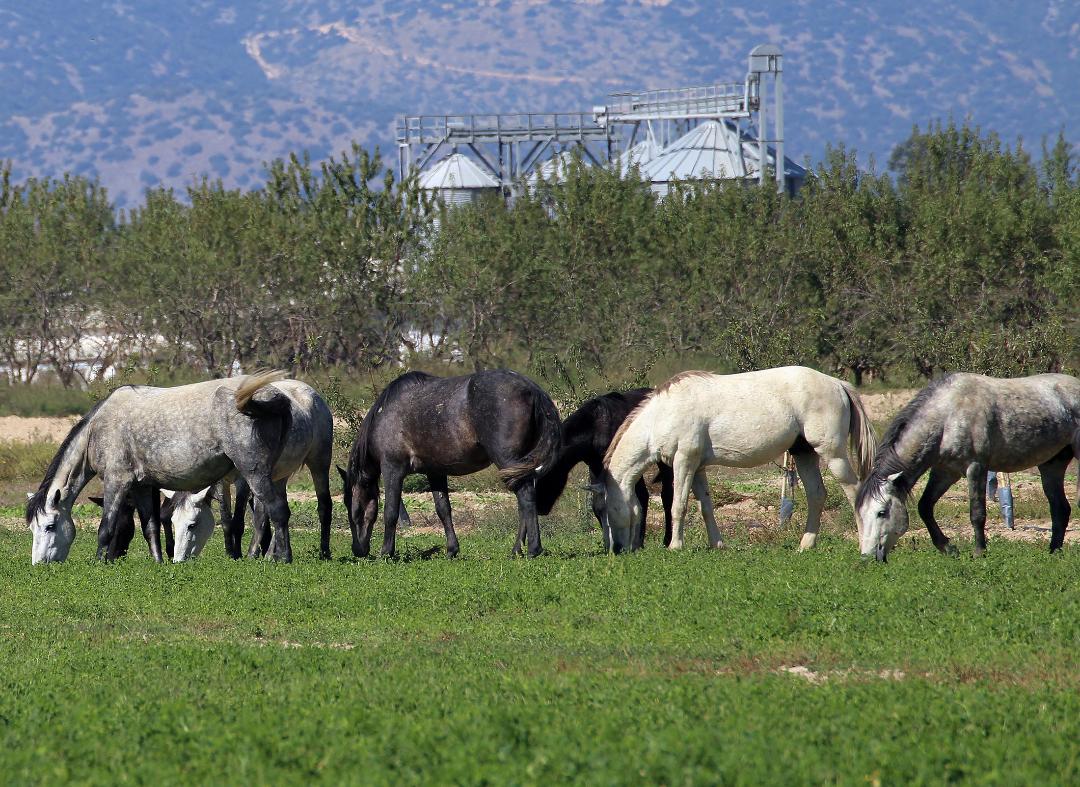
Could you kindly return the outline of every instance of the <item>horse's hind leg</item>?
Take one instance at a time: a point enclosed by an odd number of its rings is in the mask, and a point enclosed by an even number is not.
[[[269,524],[269,519],[267,509],[260,501],[256,499],[253,507],[252,516],[253,530],[247,554],[249,558],[259,558],[270,553],[274,545]],[[274,482],[275,490],[284,497],[286,493],[286,480]]]
[[[1071,450],[1063,459],[1061,453],[1049,461],[1039,466],[1043,490],[1049,502],[1052,522],[1050,546],[1050,551],[1054,552],[1062,548],[1065,534],[1071,512],[1071,508],[1064,490],[1064,474],[1072,457]]]
[[[958,550],[943,533],[934,516],[934,508],[936,503],[953,484],[961,477],[959,473],[951,472],[945,472],[937,468],[932,468],[926,486],[918,504],[918,512],[925,525],[935,547],[944,554],[953,555],[958,554]]]
[[[451,507],[448,492],[448,480],[446,475],[429,475],[428,479],[437,515],[444,528],[447,544],[447,555],[452,558],[459,553],[459,543],[453,525]]]
[[[802,451],[792,452],[800,480],[802,481],[807,501],[807,520],[803,537],[800,542],[799,551],[803,551],[811,548],[816,544],[816,540],[820,527],[821,516],[826,496],[826,492],[820,470],[818,453],[807,449]]]
[[[840,485],[853,510],[855,523],[860,545],[862,541],[862,524],[856,506],[856,502],[859,479],[848,458],[846,455],[829,458],[827,464],[830,472]]]
[[[280,490],[278,484],[270,480],[269,476],[254,475],[246,479],[257,500],[267,512],[274,527],[274,533],[270,555],[275,560],[288,563],[292,561],[291,541],[288,526],[291,513],[285,496]]]
[[[977,558],[986,552],[985,524],[986,520],[986,492],[988,469],[984,464],[973,462],[968,466],[966,474],[968,490],[970,518],[974,534],[975,545],[974,554]]]
[[[703,518],[705,522],[708,535],[709,546],[713,548],[719,548],[723,547],[722,537],[715,518],[714,509],[709,490],[707,476],[703,467],[695,473],[692,484],[693,491],[699,502]]]
[[[519,485],[515,491],[517,497],[520,525],[519,534],[520,538],[520,529],[524,529],[528,544],[528,557],[537,557],[542,553],[542,549],[536,504],[535,479],[530,478]]]

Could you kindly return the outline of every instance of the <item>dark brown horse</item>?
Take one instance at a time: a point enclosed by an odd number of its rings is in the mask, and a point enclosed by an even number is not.
[[[552,465],[537,482],[537,510],[542,515],[547,515],[564,490],[571,470],[579,463],[587,464],[590,476],[590,489],[602,483],[604,470],[603,460],[612,439],[630,412],[653,391],[649,388],[639,388],[621,392],[612,392],[588,399],[562,422],[562,442]],[[659,471],[654,481],[661,482],[661,494],[665,515],[664,546],[669,545],[671,536],[671,507],[673,496],[673,475],[670,466],[658,464]],[[644,543],[646,510],[649,494],[644,479],[639,479],[635,487],[635,493],[641,505],[641,514],[633,548],[641,548]],[[592,510],[601,526],[605,550],[610,549],[610,534],[604,526],[604,495],[591,494]]]
[[[353,537],[353,555],[363,558],[369,554],[372,530],[378,511],[378,483],[382,475],[385,488],[383,555],[393,556],[403,479],[412,472],[427,475],[438,515],[446,533],[448,555],[456,555],[460,548],[453,528],[447,484],[447,477],[469,474],[494,464],[507,487],[517,495],[520,526],[514,552],[519,553],[523,537],[527,537],[529,557],[541,554],[536,502],[536,481],[550,465],[560,442],[560,424],[557,411],[549,396],[533,381],[510,370],[491,370],[445,379],[421,372],[410,372],[397,378],[382,391],[363,420],[349,457],[348,471],[343,471],[345,504]]]

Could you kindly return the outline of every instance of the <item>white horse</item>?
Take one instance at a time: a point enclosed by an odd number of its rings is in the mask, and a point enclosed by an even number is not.
[[[869,474],[877,442],[858,393],[847,383],[805,367],[792,366],[732,375],[719,375],[701,371],[682,372],[661,385],[629,415],[613,439],[605,457],[606,481],[593,490],[606,496],[607,523],[614,552],[631,544],[632,525],[641,516],[634,486],[648,464],[659,461],[673,466],[675,495],[672,508],[673,530],[670,549],[679,549],[683,543],[684,517],[691,487],[699,500],[711,547],[722,547],[704,468],[714,464],[747,468],[761,465],[791,451],[807,495],[807,523],[799,550],[814,546],[826,495],[818,461],[823,458],[841,485],[854,510],[858,481]],[[849,438],[857,458],[858,474],[852,466],[846,449]],[[856,513],[856,528],[862,528]]]

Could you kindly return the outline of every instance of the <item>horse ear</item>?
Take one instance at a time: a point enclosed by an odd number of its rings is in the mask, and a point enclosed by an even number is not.
[[[57,488],[53,496],[53,507],[59,507],[60,502],[61,498],[61,489]]]
[[[596,495],[603,495],[606,491],[606,485],[602,482],[593,482],[582,486],[584,490]]]
[[[209,486],[204,489],[191,495],[191,500],[194,505],[199,505],[205,503],[211,492],[212,492],[213,486]]]
[[[902,472],[898,472],[887,476],[886,480],[889,484],[894,485],[898,479],[902,476]]]
[[[335,466],[341,477],[344,485],[348,485],[348,473],[341,465],[337,464]]]
[[[89,499],[95,504],[103,508],[104,498],[100,497],[90,496]]]
[[[176,493],[174,490],[162,489],[161,492],[165,498],[171,500]]]

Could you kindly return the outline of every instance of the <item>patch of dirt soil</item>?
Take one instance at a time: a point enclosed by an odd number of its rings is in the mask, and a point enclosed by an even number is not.
[[[919,389],[903,389],[871,394],[862,394],[861,398],[872,421],[878,423],[889,422],[901,408],[906,404],[918,393]]]
[[[2,416],[0,420],[0,441],[6,441],[27,443],[34,442],[61,442],[78,418],[73,416],[55,417],[36,417]]]

